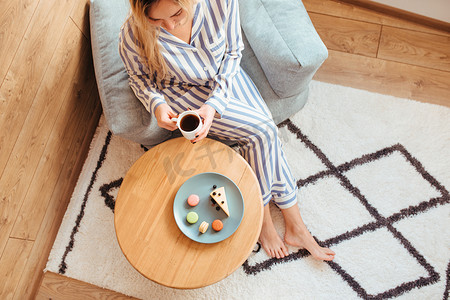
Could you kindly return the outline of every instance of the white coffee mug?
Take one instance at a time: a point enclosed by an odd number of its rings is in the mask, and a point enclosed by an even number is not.
[[[171,120],[177,123],[177,126],[185,138],[189,140],[193,140],[201,129],[202,127],[202,120],[199,114],[196,112],[188,110],[183,112],[179,114],[177,118],[172,118]]]

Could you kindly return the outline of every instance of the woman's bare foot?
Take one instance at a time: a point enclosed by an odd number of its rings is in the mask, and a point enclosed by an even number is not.
[[[261,244],[263,248],[270,257],[282,258],[288,255],[288,250],[286,246],[276,231],[274,226],[270,212],[269,204],[264,207],[264,214],[262,228],[259,239]]]
[[[284,241],[288,244],[295,247],[304,248],[309,251],[314,258],[319,260],[323,260],[330,261],[334,259],[335,252],[328,248],[321,247],[315,240],[310,233],[306,227],[302,219],[297,204],[289,208],[281,210],[285,219],[286,229]]]

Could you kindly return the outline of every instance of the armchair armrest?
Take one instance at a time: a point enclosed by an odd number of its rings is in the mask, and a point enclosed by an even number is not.
[[[171,136],[171,132],[158,127],[156,120],[152,116],[138,100],[131,89],[128,82],[128,75],[121,60],[118,49],[119,35],[120,28],[128,15],[129,5],[127,0],[109,1],[111,0],[90,0],[90,23],[91,41],[95,73],[100,99],[107,124],[110,130],[115,134],[138,143],[148,146],[155,145],[167,139]]]
[[[328,51],[316,31],[301,0],[240,0],[240,7],[241,25],[251,47],[267,78],[270,85],[276,94],[281,98],[291,97],[304,91],[316,71],[328,56]]]

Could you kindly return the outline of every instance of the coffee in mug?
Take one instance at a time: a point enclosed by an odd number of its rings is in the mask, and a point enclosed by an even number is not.
[[[180,129],[181,129],[186,132],[190,132],[195,130],[198,126],[200,122],[200,120],[197,116],[192,114],[188,114],[183,117],[180,122]]]
[[[171,120],[175,122],[177,122],[177,126],[180,130],[180,131],[186,139],[191,140],[195,139],[196,134],[200,131],[202,127],[202,123],[200,115],[196,112],[192,111],[189,110],[182,113],[176,118],[172,118]]]

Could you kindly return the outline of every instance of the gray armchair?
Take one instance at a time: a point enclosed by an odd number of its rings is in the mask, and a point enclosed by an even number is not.
[[[240,16],[245,48],[243,54],[241,65],[253,80],[272,113],[275,122],[280,123],[301,109],[307,101],[309,83],[316,71],[327,57],[327,50],[314,28],[304,7],[300,0],[240,0]],[[90,21],[91,39],[95,72],[101,102],[108,127],[115,134],[146,146],[152,146],[172,137],[175,133],[159,128],[156,121],[135,96],[128,84],[128,77],[118,52],[118,37],[120,28],[127,16],[129,9],[128,0],[90,0]]]

